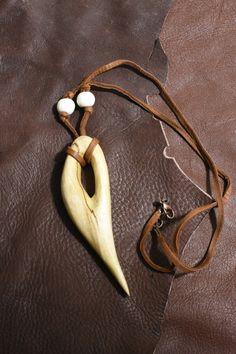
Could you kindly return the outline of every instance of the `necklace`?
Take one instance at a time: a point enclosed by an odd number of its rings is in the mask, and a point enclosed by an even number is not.
[[[57,103],[57,108],[61,121],[71,132],[75,138],[71,146],[67,147],[67,155],[62,175],[61,188],[64,203],[68,213],[75,225],[108,267],[125,292],[129,295],[129,289],[118,259],[115,247],[112,226],[112,219],[109,174],[104,154],[98,140],[87,135],[87,125],[92,114],[95,97],[90,90],[95,87],[116,92],[127,98],[175,130],[191,147],[206,164],[212,173],[213,190],[214,198],[212,202],[189,211],[179,223],[174,234],[172,247],[167,243],[161,229],[166,220],[174,219],[174,211],[169,200],[164,198],[156,203],[156,209],[147,222],[142,231],[139,243],[140,252],[143,258],[151,268],[161,272],[173,272],[175,268],[184,273],[195,272],[208,266],[215,252],[217,243],[224,223],[224,205],[229,199],[232,189],[231,178],[216,165],[201,143],[196,133],[168,94],[160,81],[153,75],[131,60],[116,60],[98,68],[85,77],[78,86],[68,91]],[[158,89],[161,97],[177,118],[178,123],[158,110],[119,86],[94,80],[98,75],[124,65],[133,69],[154,83]],[[191,267],[181,260],[180,251],[180,239],[183,228],[192,218],[201,213],[217,208],[216,226],[205,255],[197,265]],[[170,263],[170,267],[164,267],[152,262],[146,247],[147,239],[153,230],[158,238],[160,247]],[[95,191],[91,198],[82,185],[81,176],[82,168],[91,163],[95,179]],[[83,108],[84,113],[80,123],[79,134],[70,122],[70,115],[75,111],[75,104],[74,99],[77,94],[76,101],[79,107]],[[220,184],[220,178],[224,183],[223,189]]]

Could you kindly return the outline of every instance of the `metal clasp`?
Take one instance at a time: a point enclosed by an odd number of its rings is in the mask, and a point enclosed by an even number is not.
[[[160,211],[161,215],[160,219],[157,222],[154,227],[154,229],[158,229],[162,227],[164,223],[164,220],[165,218],[172,219],[174,218],[174,211],[170,205],[168,200],[167,198],[163,198],[159,201],[154,203],[154,207],[155,205],[159,211]]]
[[[174,217],[174,212],[170,205],[168,203],[168,199],[166,198],[164,198],[160,200],[160,206],[161,214],[163,214],[169,219],[173,219]]]

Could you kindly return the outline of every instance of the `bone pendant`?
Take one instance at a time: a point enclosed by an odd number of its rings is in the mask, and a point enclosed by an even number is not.
[[[67,210],[72,220],[81,233],[102,259],[126,293],[129,295],[129,291],[128,286],[120,266],[115,248],[112,226],[111,206],[110,187],[108,169],[104,155],[100,146],[96,145],[91,158],[91,165],[93,169],[95,180],[95,194],[91,197],[88,195],[81,182],[81,165],[72,156],[67,155],[63,171],[61,183],[62,196]],[[75,151],[79,151],[81,156],[83,156],[92,139],[87,136],[80,136],[74,140],[72,147]]]

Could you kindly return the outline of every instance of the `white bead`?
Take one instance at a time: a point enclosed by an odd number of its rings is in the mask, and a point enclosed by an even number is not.
[[[95,101],[95,96],[89,91],[84,91],[79,93],[76,100],[78,105],[78,106],[83,107],[90,107],[94,105]]]
[[[63,98],[59,100],[57,104],[57,110],[59,113],[64,112],[68,114],[69,115],[73,113],[75,109],[75,104],[73,100],[69,98]]]

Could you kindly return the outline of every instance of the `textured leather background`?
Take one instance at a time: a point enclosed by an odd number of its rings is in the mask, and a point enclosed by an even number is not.
[[[197,273],[175,279],[170,293],[160,340],[155,353],[160,354],[178,353],[185,354],[193,353],[222,354],[236,354],[236,280],[235,276],[236,262],[236,243],[235,239],[236,229],[235,223],[236,213],[235,205],[236,165],[235,161],[236,153],[235,135],[236,131],[236,34],[235,30],[236,16],[236,5],[234,0],[218,1],[193,1],[175,0],[166,19],[160,38],[164,50],[168,58],[168,78],[166,84],[167,89],[175,99],[199,134],[204,145],[220,167],[226,171],[232,177],[233,187],[233,194],[225,209],[225,224],[214,260],[208,269]],[[206,189],[206,175],[204,167],[191,151],[166,127],[167,136],[172,146],[168,154],[175,157],[186,173],[202,187]],[[185,259],[193,263],[198,257],[203,254],[212,231],[212,225],[207,215],[185,249]]]
[[[131,291],[131,298],[125,297],[109,273],[72,224],[62,204],[60,193],[60,178],[65,156],[65,148],[72,138],[59,123],[55,114],[55,103],[64,92],[81,80],[83,76],[99,65],[121,57],[136,61],[164,79],[166,74],[166,59],[159,44],[158,35],[169,6],[169,1],[147,1],[138,3],[134,1],[87,1],[49,2],[45,0],[27,2],[1,1],[1,132],[0,139],[1,163],[0,167],[1,199],[0,276],[0,353],[127,353],[152,353],[160,333],[160,325],[173,276],[155,273],[144,265],[137,251],[137,243],[143,226],[153,209],[152,202],[168,193],[178,218],[191,209],[206,202],[209,198],[180,173],[173,161],[164,158],[162,152],[166,144],[159,123],[132,104],[118,96],[100,92],[96,92],[97,104],[89,129],[90,134],[99,137],[106,156],[110,173],[115,241],[119,258]],[[144,98],[146,94],[155,94],[154,87],[124,68],[105,75],[106,79],[132,90]],[[183,245],[202,219],[197,218],[186,230],[183,240]],[[174,224],[166,227],[166,234],[170,238]]]

